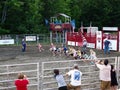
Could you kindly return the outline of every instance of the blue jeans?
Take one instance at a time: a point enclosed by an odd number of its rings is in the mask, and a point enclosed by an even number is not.
[[[104,50],[104,52],[105,54],[110,53],[109,47],[105,47]]]
[[[22,52],[25,52],[26,50],[26,45],[23,45],[22,48]]]

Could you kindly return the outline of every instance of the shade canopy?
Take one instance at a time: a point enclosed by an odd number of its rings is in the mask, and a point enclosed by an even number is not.
[[[69,18],[71,17],[63,13],[58,13],[60,14],[55,15],[56,17],[61,16],[66,17],[64,18]]]

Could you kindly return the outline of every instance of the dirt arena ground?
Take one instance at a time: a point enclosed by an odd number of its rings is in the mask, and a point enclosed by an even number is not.
[[[59,56],[52,56],[52,54],[49,50],[49,46],[45,45],[47,46],[43,46],[45,50],[42,52],[38,52],[38,50],[37,46],[33,46],[34,45],[30,46],[27,46],[27,51],[25,52],[21,52],[21,46],[0,46],[0,65],[16,64],[27,63],[40,62],[47,61],[62,60],[71,60],[74,58],[70,57],[66,57],[65,55]],[[109,57],[111,57],[120,56],[120,52],[112,51],[111,50],[110,54],[106,54],[106,56],[103,52],[103,50],[98,50],[94,49],[96,53],[98,58]],[[87,54],[89,54],[89,49],[87,49]]]
[[[64,55],[60,56],[59,55],[55,56],[53,56],[51,52],[49,50],[50,47],[47,45],[43,46],[44,49],[46,49],[42,52],[38,52],[38,50],[37,46],[31,45],[33,46],[27,46],[27,48],[26,52],[22,52],[21,50],[21,46],[0,46],[0,65],[4,65],[19,64],[30,63],[34,63],[39,62],[41,66],[41,62],[51,61],[66,60],[73,60],[73,57],[68,57]],[[120,56],[120,52],[112,51],[111,50],[110,54],[106,54],[106,56],[103,51],[104,50],[98,50],[94,49],[94,50],[96,53],[98,58],[111,57],[113,57]],[[89,54],[89,49],[87,49],[87,54]],[[32,90],[34,89],[29,89]]]

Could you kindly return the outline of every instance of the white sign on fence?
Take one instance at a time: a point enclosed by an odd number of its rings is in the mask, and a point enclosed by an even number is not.
[[[75,46],[75,42],[73,41],[68,41],[68,45],[70,45]]]
[[[3,40],[0,40],[0,45],[13,44],[14,44],[14,39],[7,39]]]
[[[117,48],[117,40],[113,40],[109,39],[110,43],[109,48],[111,50],[115,50],[116,52]],[[103,42],[103,46],[104,48],[104,44]]]
[[[26,36],[26,41],[36,41],[37,37],[35,36]]]

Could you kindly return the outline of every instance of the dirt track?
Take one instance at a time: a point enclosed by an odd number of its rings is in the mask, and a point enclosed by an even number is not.
[[[39,62],[46,61],[61,60],[71,60],[74,58],[70,57],[66,57],[65,55],[59,56],[52,56],[51,52],[49,50],[49,46],[44,46],[44,49],[46,49],[42,52],[38,52],[37,46],[29,46],[27,47],[27,51],[25,52],[21,52],[21,46],[0,46],[0,65],[3,64],[1,65],[6,64],[4,65],[9,64],[13,64],[26,63]],[[96,52],[98,58],[109,57],[120,56],[120,52],[112,51],[111,50],[110,54],[105,55],[103,52],[103,50],[98,50],[94,49]],[[89,53],[89,48],[87,51],[88,55]]]
[[[46,49],[42,52],[38,52],[38,50],[36,46],[29,46],[28,45],[27,50],[26,52],[22,52],[21,50],[21,46],[0,46],[0,65],[4,65],[17,64],[32,63],[38,62],[40,63],[44,61],[54,61],[58,60],[56,61],[61,60],[70,60],[74,59],[72,57],[68,57],[64,55],[60,56],[52,56],[52,54],[49,50],[49,46],[44,46],[44,49]],[[104,55],[103,50],[96,50],[94,49],[96,52],[98,58],[109,57],[120,56],[120,53],[119,52],[111,51],[111,53],[107,55]],[[89,49],[87,49],[87,54],[89,54]],[[29,76],[33,74],[29,74],[28,77],[31,77]],[[17,75],[16,74],[14,78],[16,78]],[[41,67],[40,70],[41,72]],[[32,90],[34,89],[29,89]],[[14,90],[13,88],[12,90]]]
[[[26,52],[22,52],[21,50],[21,46],[0,46],[0,65],[3,64],[1,65],[6,64],[12,64],[27,63],[38,62],[47,61],[60,60],[71,59],[67,57],[54,56],[56,57],[52,56],[52,54],[49,50],[49,47],[47,46],[44,47],[45,50],[42,52],[38,52],[37,46],[28,46]]]

